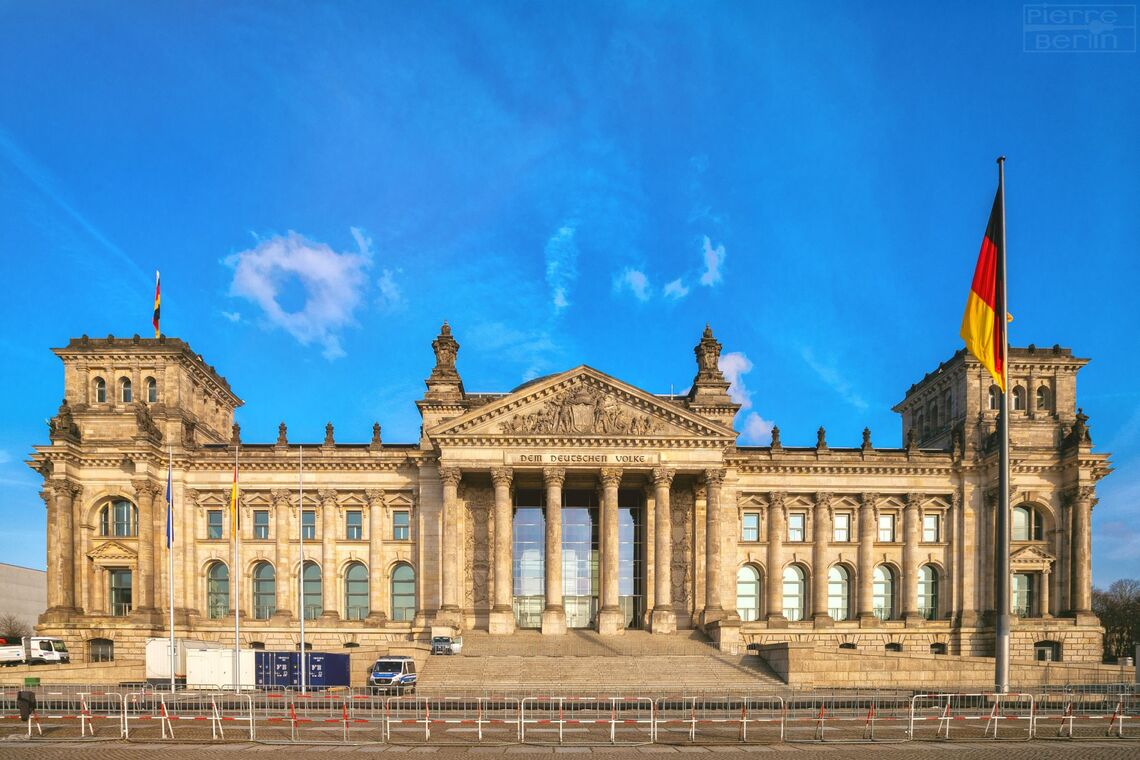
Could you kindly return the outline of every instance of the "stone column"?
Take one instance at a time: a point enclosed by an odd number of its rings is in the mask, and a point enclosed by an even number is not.
[[[367,625],[380,626],[386,624],[387,618],[383,595],[386,578],[386,571],[383,552],[385,536],[385,491],[378,489],[372,489],[365,492],[368,505],[368,533],[369,545],[368,549],[369,577],[369,613],[366,619]],[[411,521],[409,516],[409,531],[411,528]]]
[[[601,584],[602,606],[598,614],[598,631],[603,634],[617,634],[624,630],[625,619],[620,608],[619,598],[618,493],[622,475],[621,468],[603,468],[600,473],[603,492],[601,529],[602,571]]]
[[[907,625],[922,625],[923,619],[918,610],[917,590],[920,556],[921,518],[922,520],[921,504],[924,498],[922,494],[912,493],[908,495],[903,515],[903,532],[904,540],[902,577],[900,583],[902,595],[901,604],[903,618]]]
[[[721,489],[724,478],[724,470],[705,470],[704,477],[707,489],[706,520],[706,581],[705,604],[702,621],[706,626],[725,616],[721,600],[721,565],[722,561],[721,542]]]
[[[1073,507],[1070,499],[1063,499],[1061,509],[1061,523],[1059,527],[1060,539],[1058,582],[1059,582],[1058,607],[1062,614],[1072,610],[1071,579],[1071,541],[1072,533],[1071,522]]]
[[[812,614],[815,628],[832,626],[834,621],[828,610],[828,572],[826,551],[831,540],[832,510],[831,503],[832,495],[828,493],[817,493],[812,530]]]
[[[273,517],[274,537],[274,565],[276,572],[275,618],[286,620],[292,617],[291,612],[292,602],[297,600],[297,584],[289,581],[292,575],[289,570],[294,559],[289,553],[289,517],[291,509],[291,493],[284,489],[277,489],[270,492],[274,511]]]
[[[321,618],[331,620],[339,619],[339,608],[337,588],[337,559],[336,555],[337,509],[337,492],[332,489],[318,491],[318,496],[321,502],[321,547],[322,611]]]
[[[650,628],[653,633],[672,633],[676,631],[676,613],[673,607],[671,574],[672,556],[672,529],[670,499],[671,486],[675,473],[672,469],[661,467],[653,468],[652,474],[654,489],[655,513],[654,528],[655,538],[654,545],[655,573],[654,606],[650,620]]]
[[[1072,561],[1072,580],[1073,610],[1077,618],[1092,616],[1091,607],[1091,551],[1090,528],[1091,511],[1094,501],[1094,489],[1088,485],[1078,488],[1073,506]]]
[[[865,493],[859,515],[859,543],[857,555],[857,582],[858,594],[857,615],[861,627],[877,625],[878,621],[873,612],[873,557],[877,526],[877,510],[878,494]]]
[[[155,549],[156,540],[153,516],[158,491],[158,487],[149,480],[136,480],[131,483],[135,491],[138,511],[137,538],[137,563],[133,581],[135,601],[133,612],[137,615],[151,615],[156,612],[154,599]]]
[[[545,542],[545,605],[542,617],[542,634],[562,634],[567,633],[563,594],[562,561],[562,489],[565,479],[565,468],[548,467],[543,469],[543,474],[546,491]]]
[[[198,501],[200,493],[197,489],[183,488],[181,516],[181,533],[179,553],[183,558],[180,600],[188,615],[198,614],[197,601],[200,581],[197,551],[198,537],[196,516],[199,514]]]
[[[1046,567],[1039,576],[1040,592],[1040,616],[1043,618],[1049,618],[1053,617],[1050,609],[1050,573]]]
[[[512,634],[516,629],[512,603],[512,585],[513,581],[512,564],[513,534],[512,469],[508,467],[495,467],[490,470],[494,489],[494,550],[493,561],[494,567],[493,606],[489,616],[489,632],[493,634]]]
[[[784,492],[772,492],[769,497],[768,518],[768,535],[766,580],[766,608],[769,627],[787,627],[787,620],[783,614],[782,599],[782,549],[786,528],[785,496]]]
[[[47,584],[48,606],[45,616],[60,616],[65,618],[76,611],[75,596],[76,557],[75,548],[75,522],[73,518],[73,501],[79,497],[82,489],[67,480],[51,481],[41,493],[47,509],[48,545],[48,580]]]
[[[461,479],[461,471],[458,467],[441,466],[439,472],[442,483],[443,498],[440,542],[441,552],[439,559],[442,581],[442,602],[440,613],[436,615],[436,624],[456,627],[460,625],[459,602],[459,578],[457,521],[458,503],[458,486]]]

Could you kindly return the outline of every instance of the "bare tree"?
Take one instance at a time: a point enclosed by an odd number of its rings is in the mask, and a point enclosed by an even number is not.
[[[10,613],[0,614],[0,637],[18,640],[23,637],[32,635],[33,631],[32,627],[23,620],[15,615]]]
[[[1107,590],[1093,589],[1092,609],[1100,619],[1105,629],[1104,646],[1104,656],[1107,661],[1131,655],[1137,642],[1140,642],[1140,580],[1132,579],[1121,579],[1112,583]]]

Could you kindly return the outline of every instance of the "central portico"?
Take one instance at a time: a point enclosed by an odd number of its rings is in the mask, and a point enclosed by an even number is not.
[[[715,369],[719,346],[708,331],[696,350],[700,369],[713,368],[685,396],[655,396],[586,366],[529,382],[507,394],[464,394],[449,362],[458,348],[446,328],[435,344],[437,364],[420,407],[425,420],[423,445],[437,450],[442,510],[427,532],[439,531],[439,608],[424,610],[435,626],[487,628],[491,633],[508,634],[519,628],[539,629],[546,634],[562,634],[569,628],[593,628],[603,634],[617,634],[630,627],[670,634],[680,626],[709,625],[725,616],[721,599],[721,492],[725,482],[725,451],[736,438],[730,425],[737,408],[727,396],[727,384]]]

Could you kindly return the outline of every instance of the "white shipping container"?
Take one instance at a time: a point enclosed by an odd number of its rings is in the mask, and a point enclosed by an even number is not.
[[[148,638],[145,651],[146,655],[146,679],[151,680],[170,680],[170,638]],[[187,672],[186,659],[186,652],[190,649],[208,649],[221,648],[222,644],[193,639],[175,639],[176,668],[175,673],[176,677],[185,677]]]
[[[187,688],[214,689],[226,689],[238,684],[244,687],[255,687],[255,650],[241,650],[239,656],[239,678],[234,675],[234,658],[233,649],[195,649],[187,648],[186,655],[187,672],[186,681]]]

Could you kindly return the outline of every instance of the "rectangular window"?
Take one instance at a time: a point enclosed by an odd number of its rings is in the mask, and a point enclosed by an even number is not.
[[[895,515],[879,515],[879,521],[878,542],[895,542]]]
[[[305,540],[314,540],[316,536],[316,515],[315,511],[305,509],[302,513],[302,519],[301,524],[302,538]]]
[[[833,531],[833,542],[850,542],[850,533],[851,517],[850,513],[837,513],[834,518]]]
[[[405,511],[395,511],[393,514],[393,540],[409,540],[410,536],[410,527],[409,512]]]
[[[132,572],[128,569],[112,569],[108,571],[109,583],[110,614],[114,616],[124,616],[129,615],[132,609]]]
[[[922,541],[928,543],[935,543],[940,541],[939,520],[939,515],[935,513],[928,513],[923,515],[923,534]]]
[[[746,512],[743,515],[741,540],[745,542],[755,542],[759,541],[759,513],[751,512]]]
[[[362,540],[362,512],[357,510],[346,511],[346,540]]]
[[[221,539],[223,536],[223,512],[220,510],[207,510],[207,539]]]
[[[269,538],[269,514],[267,510],[255,510],[253,513],[253,526],[254,538],[264,540]]]
[[[805,539],[805,519],[806,517],[804,513],[791,513],[788,517],[788,542],[803,542]]]

